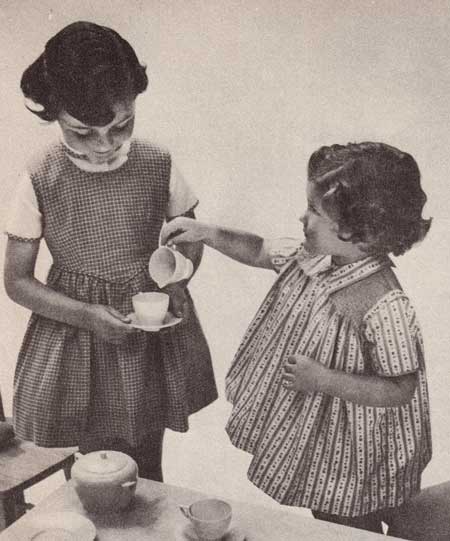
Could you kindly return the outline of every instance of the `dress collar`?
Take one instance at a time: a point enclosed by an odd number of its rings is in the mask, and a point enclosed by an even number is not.
[[[88,161],[85,155],[76,151],[67,144],[61,136],[61,141],[64,146],[64,150],[67,156],[76,166],[84,171],[91,172],[105,172],[117,169],[123,165],[127,160],[131,144],[131,140],[126,141],[120,148],[112,160],[108,162],[100,164],[94,164]]]
[[[386,255],[377,256],[371,255],[354,262],[343,265],[338,265],[332,261],[331,256],[321,256],[311,257],[304,250],[300,250],[297,259],[298,265],[307,276],[312,277],[322,274],[326,277],[327,288],[329,292],[332,292],[352,284],[374,273],[387,266],[391,267],[395,266],[391,259]]]

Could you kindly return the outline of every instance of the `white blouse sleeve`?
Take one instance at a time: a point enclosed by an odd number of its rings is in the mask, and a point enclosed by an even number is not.
[[[166,213],[166,218],[173,218],[179,216],[196,207],[198,203],[198,199],[175,164],[172,161],[169,191],[169,201]]]
[[[39,210],[36,195],[30,177],[28,173],[24,173],[21,177],[19,183],[18,188],[7,216],[5,232],[9,237],[16,240],[29,241],[39,240],[42,236],[42,216]]]

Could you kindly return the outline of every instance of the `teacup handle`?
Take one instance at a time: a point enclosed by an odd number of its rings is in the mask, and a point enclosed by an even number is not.
[[[138,481],[128,481],[130,482],[125,482],[120,485],[124,488],[129,488],[131,489],[136,486],[137,482]]]
[[[191,520],[192,518],[191,512],[190,511],[189,506],[185,506],[181,505],[179,507],[180,510],[187,519]]]

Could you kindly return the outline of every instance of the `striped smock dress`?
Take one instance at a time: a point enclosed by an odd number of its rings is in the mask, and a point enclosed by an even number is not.
[[[237,447],[254,455],[248,473],[249,480],[280,503],[347,517],[360,516],[380,509],[398,506],[420,490],[421,473],[431,456],[429,405],[421,335],[413,307],[394,276],[390,259],[371,257],[339,267],[332,264],[329,257],[309,257],[301,247],[290,257],[285,257],[287,250],[274,244],[274,265],[281,269],[279,276],[247,330],[226,379],[227,398],[234,405],[226,428],[232,443]],[[289,390],[282,385],[282,368],[289,355],[304,354],[331,368],[355,374],[370,374],[388,378],[417,371],[418,384],[411,402],[399,407],[368,407],[320,393],[305,393]]]
[[[188,314],[179,325],[157,333],[135,332],[123,344],[115,345],[102,341],[93,333],[33,313],[20,350],[15,374],[13,409],[15,428],[18,435],[42,446],[72,446],[91,439],[107,440],[120,439],[135,447],[151,432],[166,427],[179,431],[188,430],[188,416],[216,399],[217,395],[209,350],[191,299]],[[53,260],[47,281],[48,287],[83,302],[112,306],[125,315],[132,311],[131,297],[138,292],[156,290],[156,285],[148,275],[148,260],[157,247],[169,200],[169,182],[172,164],[168,152],[143,140],[133,140],[122,164],[113,170],[98,172],[84,170],[77,166],[62,143],[55,144],[28,170],[43,221],[42,233]]]

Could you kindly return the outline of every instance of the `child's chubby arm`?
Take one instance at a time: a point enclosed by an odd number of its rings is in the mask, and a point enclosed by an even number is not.
[[[267,242],[261,237],[252,233],[205,223],[187,218],[181,217],[175,219],[163,227],[161,234],[161,243],[171,245],[177,245],[180,243],[186,243],[201,242],[229,257],[239,262],[250,266],[273,269],[273,265],[267,249]]]
[[[112,307],[95,304],[88,304],[71,298],[50,288],[35,278],[34,273],[39,247],[39,242],[26,242],[9,239],[6,251],[4,274],[4,283],[6,292],[12,300],[38,314],[73,326],[83,328],[94,332],[102,339],[111,343],[120,343],[126,339],[128,335],[137,331],[129,324],[129,320],[123,315]]]
[[[383,377],[375,375],[358,375],[330,369],[308,357],[303,355],[296,355],[288,358],[284,367],[283,380],[286,387],[294,391],[309,392],[321,392],[351,402],[366,406],[379,407],[395,407],[409,403],[413,396],[417,382],[417,376],[416,372],[394,377]]]

